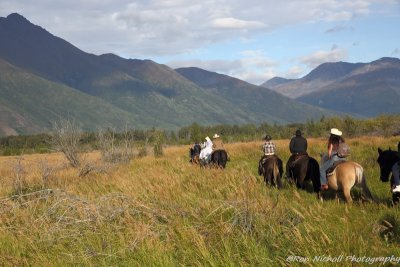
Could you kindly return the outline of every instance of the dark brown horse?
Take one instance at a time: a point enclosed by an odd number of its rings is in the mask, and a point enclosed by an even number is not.
[[[205,159],[200,160],[200,167],[213,167],[222,168],[222,169],[226,167],[226,164],[228,160],[228,156],[226,151],[224,150],[215,150],[217,151],[213,151],[210,157],[210,160],[208,161]]]
[[[191,147],[189,151],[190,157],[190,162],[194,164],[198,164],[200,163],[199,158],[200,153],[201,149],[201,147],[200,145],[196,143],[192,149]]]
[[[211,156],[211,163],[220,168],[225,168],[228,158],[227,152],[226,151],[221,149],[222,150],[217,150],[212,153]]]
[[[393,174],[392,176],[391,174],[393,165],[399,162],[400,158],[399,153],[396,151],[392,151],[391,149],[383,151],[382,149],[378,148],[378,157],[377,161],[380,167],[380,180],[383,182],[388,182],[390,176],[390,188],[393,188],[394,184]],[[398,192],[392,194],[392,200],[394,204],[398,204],[400,199],[400,193]]]
[[[274,155],[270,156],[266,156],[263,160],[262,165],[262,175],[264,178],[265,183],[274,187],[277,186],[279,189],[282,188],[282,176],[283,172],[282,161],[278,156]]]
[[[314,158],[307,155],[302,155],[298,157],[300,158],[295,159],[293,163],[289,167],[289,172],[287,176],[290,182],[296,183],[297,188],[306,189],[306,181],[312,180],[313,188],[314,192],[318,194],[320,191],[321,184],[320,179],[320,173],[319,166],[318,162]]]

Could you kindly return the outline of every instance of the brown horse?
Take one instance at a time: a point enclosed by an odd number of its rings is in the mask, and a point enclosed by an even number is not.
[[[296,184],[297,188],[306,189],[306,181],[311,179],[313,186],[314,192],[319,194],[321,185],[320,180],[319,164],[316,159],[307,155],[302,155],[297,158],[290,164],[289,163],[287,177],[289,180],[289,182]]]
[[[332,173],[331,175],[327,176],[328,183],[329,189],[336,191],[343,191],[344,196],[347,203],[352,203],[352,198],[350,192],[353,186],[356,185],[362,189],[362,193],[364,197],[370,200],[374,200],[374,199],[367,185],[365,175],[364,175],[362,166],[357,163],[350,161],[346,161],[346,162],[339,164]]]
[[[282,188],[282,176],[283,172],[282,161],[278,156],[274,155],[271,156],[266,156],[266,158],[262,159],[262,174],[264,178],[264,180],[267,185],[269,184],[274,187],[276,185],[279,189]]]

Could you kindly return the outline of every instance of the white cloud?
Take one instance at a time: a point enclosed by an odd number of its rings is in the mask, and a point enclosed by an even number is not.
[[[298,66],[297,66],[290,67],[285,76],[285,78],[292,79],[299,78],[303,75],[305,70],[302,67]]]
[[[349,20],[355,17],[366,15],[372,12],[371,7],[376,0],[356,0],[352,1],[336,0],[311,0],[303,1],[289,0],[285,1],[265,0],[205,0],[201,1],[177,0],[105,0],[101,1],[85,0],[77,2],[42,0],[2,0],[0,4],[0,15],[5,16],[13,12],[20,12],[30,20],[46,28],[56,35],[71,41],[77,46],[95,53],[113,52],[122,56],[136,57],[181,54],[214,43],[218,43],[238,38],[249,38],[263,30],[272,31],[285,26],[300,23],[309,23],[321,21],[340,21]],[[383,2],[388,6],[395,4],[392,0]]]
[[[85,51],[97,54],[112,52],[123,57],[138,58],[172,57],[182,55],[187,55],[199,50],[206,51],[212,44],[234,43],[233,41],[251,40],[261,33],[271,32],[294,25],[299,25],[329,21],[339,25],[347,25],[346,21],[378,12],[394,13],[399,4],[399,0],[306,0],[302,1],[294,0],[277,1],[273,0],[205,0],[201,1],[181,0],[85,0],[77,1],[31,0],[0,0],[0,16],[5,16],[16,11],[23,15],[30,21],[43,27],[55,35],[65,39]],[[264,55],[255,53],[255,55],[242,53],[234,60],[224,60],[224,55],[220,55],[221,60],[208,61],[202,60],[193,60],[193,66],[198,66],[246,79],[254,83],[263,82],[276,74],[277,64]],[[318,51],[302,58],[299,62],[313,68],[322,62],[344,60],[347,56],[347,51],[336,48],[330,51]],[[353,29],[344,26],[337,26],[326,31],[336,32]],[[288,75],[295,75],[300,72],[300,68],[288,69]]]
[[[173,68],[188,67],[198,67],[206,70],[228,75],[234,77],[244,80],[257,85],[262,83],[278,74],[274,70],[279,64],[270,59],[260,50],[251,51],[250,49],[246,51],[243,51],[239,54],[240,58],[233,60],[189,60],[173,61],[166,63],[168,65]]]
[[[323,63],[328,62],[335,62],[342,61],[347,59],[347,50],[339,48],[335,45],[334,45],[331,50],[327,51],[320,50],[315,52],[310,55],[304,56],[300,58],[300,62],[305,65],[309,68],[314,68]]]
[[[241,20],[233,18],[218,18],[213,20],[211,24],[214,28],[227,29],[244,29],[248,30],[260,28],[265,28],[266,26],[265,24],[260,22],[254,21],[249,21]]]

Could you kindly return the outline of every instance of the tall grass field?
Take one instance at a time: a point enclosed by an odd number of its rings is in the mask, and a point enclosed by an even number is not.
[[[364,168],[368,185],[378,203],[362,202],[358,188],[352,191],[354,203],[348,205],[342,200],[337,202],[328,191],[323,202],[318,200],[316,194],[299,190],[285,182],[282,190],[267,187],[257,172],[257,166],[261,153],[262,142],[233,143],[225,145],[230,157],[226,169],[202,169],[189,163],[188,146],[165,147],[163,156],[156,158],[152,155],[133,159],[129,162],[110,165],[102,161],[100,154],[95,151],[84,155],[86,160],[96,164],[97,170],[81,177],[78,170],[69,166],[61,153],[0,157],[0,266],[365,266],[388,266],[400,263],[400,212],[398,207],[392,207],[389,184],[380,182],[377,147],[397,149],[398,138],[365,137],[347,140],[351,148],[350,160],[360,163]],[[326,151],[326,139],[308,139],[309,154],[319,160],[319,153]],[[285,164],[289,156],[288,140],[275,140],[278,150],[278,154]]]

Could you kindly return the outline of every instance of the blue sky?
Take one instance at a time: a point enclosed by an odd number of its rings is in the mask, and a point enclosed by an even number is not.
[[[301,1],[291,0],[282,1],[262,0],[204,0],[200,1],[178,0],[82,0],[74,3],[70,1],[36,0],[0,0],[0,16],[4,17],[13,12],[19,13],[35,24],[68,41],[84,51],[96,54],[111,53],[127,58],[150,59],[174,68],[194,66],[230,75],[258,85],[275,76],[290,78],[300,78],[321,63],[341,61],[352,62],[368,62],[384,57],[400,57],[400,0],[305,0]]]

